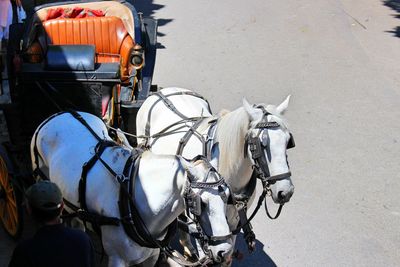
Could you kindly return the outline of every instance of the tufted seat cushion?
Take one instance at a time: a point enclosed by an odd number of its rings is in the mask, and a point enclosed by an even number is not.
[[[126,30],[121,20],[116,17],[111,16],[107,17],[66,18],[62,18],[49,20],[42,23],[45,33],[46,44],[63,45],[95,45],[96,59],[97,63],[116,62],[120,62],[121,80],[123,81],[127,80],[131,69],[129,58],[133,48],[134,44],[133,40]],[[43,50],[45,50],[44,45],[38,38]],[[38,46],[35,43],[31,47]],[[37,51],[37,47],[33,50]]]

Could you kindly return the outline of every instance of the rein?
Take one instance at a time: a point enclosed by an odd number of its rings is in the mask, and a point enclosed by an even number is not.
[[[141,154],[141,152],[137,152],[135,155],[131,155],[126,162],[123,174],[119,175],[100,157],[106,147],[117,146],[116,142],[101,139],[87,123],[80,114],[75,111],[72,110],[58,113],[48,118],[38,129],[35,136],[34,153],[36,168],[33,173],[38,175],[43,179],[49,180],[39,168],[39,156],[37,146],[37,135],[41,128],[48,122],[55,117],[64,113],[69,113],[85,127],[96,138],[98,142],[95,148],[95,154],[82,167],[82,172],[78,190],[80,207],[77,207],[68,201],[64,202],[75,212],[64,217],[78,217],[84,221],[86,227],[86,222],[92,223],[97,233],[101,234],[99,225],[112,225],[117,226],[122,224],[126,233],[130,238],[143,247],[156,248],[162,249],[167,246],[172,238],[175,234],[177,229],[177,218],[168,226],[167,233],[164,239],[160,241],[152,237],[138,211],[134,202],[134,189],[132,186],[136,177]],[[120,196],[119,203],[121,218],[109,217],[88,211],[86,203],[86,176],[97,160],[101,162],[104,167],[114,176],[120,185]]]
[[[210,125],[209,134],[205,137],[198,132],[197,129],[203,122],[206,119],[210,118],[201,116],[197,117],[188,117],[183,114],[176,108],[172,102],[168,97],[173,96],[184,95],[188,95],[199,98],[207,102],[208,110],[211,114],[211,109],[209,104],[207,100],[201,95],[191,91],[185,92],[177,92],[164,95],[161,91],[150,94],[158,97],[158,98],[149,109],[145,130],[145,136],[140,136],[146,140],[144,146],[148,148],[154,145],[155,142],[161,137],[162,137],[178,133],[180,129],[189,128],[189,130],[183,130],[185,133],[183,137],[180,140],[177,148],[176,155],[182,155],[184,148],[191,137],[194,136],[202,143],[203,150],[202,154],[207,156],[210,160],[211,149],[209,145],[211,139],[210,134],[216,133],[212,131],[213,125],[217,124],[215,119],[208,122]],[[154,135],[150,135],[150,124],[152,111],[156,104],[161,101],[162,101],[166,107],[182,119],[168,126]],[[151,137],[153,140],[151,144],[148,143]],[[180,127],[173,129],[172,128],[176,126]],[[188,125],[187,123],[192,123],[192,125]]]
[[[225,194],[222,187],[223,185],[227,186],[223,177],[214,182],[197,182],[189,171],[187,171],[187,177],[188,179],[184,189],[184,197],[187,213],[193,215],[192,219],[196,226],[196,232],[190,232],[186,216],[182,215],[182,219],[178,218],[178,227],[188,233],[192,235],[197,239],[199,239],[203,250],[206,256],[201,259],[199,259],[195,262],[190,262],[184,259],[184,257],[177,252],[172,250],[168,247],[163,248],[162,251],[169,257],[181,266],[207,266],[212,263],[212,253],[208,246],[215,244],[219,241],[223,241],[231,238],[231,234],[220,236],[210,236],[206,234],[200,224],[201,206],[201,200],[200,195],[194,192],[192,188],[204,189],[218,188],[220,194]],[[215,169],[203,155],[199,155],[194,158],[191,161],[203,160],[208,166],[209,172],[216,172]]]
[[[199,125],[203,118],[188,118],[176,109],[171,100],[168,99],[168,96],[175,95],[183,95],[180,93],[164,95],[160,92],[153,94],[159,97],[159,98],[150,109],[147,120],[145,132],[146,137],[146,144],[148,143],[150,132],[150,126],[151,112],[155,106],[159,101],[163,101],[167,108],[183,119],[169,126],[156,134],[160,137],[167,135],[176,133],[176,131],[166,132],[171,128],[176,125],[190,121],[194,121],[194,125],[189,129],[181,139],[178,146],[177,154],[181,155],[184,147],[190,138],[196,131],[195,126]],[[250,222],[247,218],[247,201],[254,191],[256,186],[256,179],[251,179],[250,186],[245,194],[237,195],[230,189],[231,193],[230,201],[237,209],[239,216],[239,223],[236,229],[231,234],[238,234],[242,228],[248,245],[249,250],[252,251],[255,249],[255,235],[253,231]],[[208,131],[207,140],[199,138],[200,134],[194,135],[200,139],[203,145],[203,155],[210,159],[213,146],[217,144],[212,142],[213,139],[216,132],[217,124],[217,119],[210,121],[211,125]],[[193,236],[197,235],[201,241],[203,249],[206,253],[207,248],[204,248],[204,241],[205,237],[199,226],[198,219],[195,220],[196,226],[198,233],[192,234]],[[180,229],[189,233],[189,227],[187,224],[186,220],[180,220],[179,223]],[[194,209],[192,206],[192,214],[197,213],[196,208],[201,205],[199,203]],[[199,95],[198,97],[206,101],[209,107],[208,101]],[[152,144],[146,146],[151,147],[157,139],[155,139]],[[254,213],[253,217],[258,210],[258,208]],[[193,92],[196,96],[198,95]]]
[[[207,235],[204,231],[200,223],[201,209],[201,200],[200,195],[195,193],[192,189],[194,188],[201,189],[205,189],[218,188],[219,193],[222,199],[227,203],[227,197],[222,186],[226,186],[228,187],[223,177],[214,182],[202,182],[193,181],[194,177],[187,171],[188,181],[189,181],[186,185],[184,194],[185,198],[187,213],[192,215],[192,220],[195,224],[197,232],[189,232],[189,224],[186,219],[186,216],[182,215],[182,220],[178,219],[178,224],[180,229],[190,234],[194,237],[200,241],[203,250],[207,257],[212,258],[212,253],[210,249],[209,250],[209,245],[214,245],[221,241],[227,240],[232,237],[231,233],[223,236]],[[194,158],[191,161],[203,160],[207,165],[209,169],[209,174],[212,172],[218,173],[205,156],[199,155]],[[207,181],[209,175],[207,175],[206,181]]]
[[[247,152],[249,149],[254,163],[252,166],[253,170],[249,185],[247,186],[245,194],[234,195],[234,203],[239,215],[239,223],[236,230],[232,231],[235,234],[239,233],[241,228],[243,229],[245,239],[248,245],[249,252],[252,252],[255,248],[255,235],[252,230],[251,221],[257,213],[262,204],[263,200],[267,216],[271,219],[278,219],[284,204],[280,204],[276,214],[273,217],[269,212],[266,201],[266,196],[271,194],[270,185],[280,180],[286,179],[291,176],[291,171],[275,175],[271,175],[269,170],[268,163],[264,153],[265,149],[269,154],[269,146],[260,142],[260,135],[265,130],[281,127],[277,122],[271,122],[267,121],[267,116],[272,114],[267,112],[263,106],[256,107],[262,109],[264,115],[262,121],[257,124],[255,128],[260,130],[254,138],[250,133],[246,137],[244,147],[244,156],[247,157]],[[256,207],[249,218],[247,218],[247,204],[250,197],[254,191],[257,178],[261,180],[263,191],[260,196]],[[290,133],[290,138],[287,149],[291,148],[295,146],[293,137]]]
[[[179,111],[176,108],[172,102],[168,97],[176,95],[189,95],[200,98],[206,101],[208,105],[208,109],[211,114],[211,110],[208,101],[198,94],[194,92],[178,92],[164,95],[160,92],[151,94],[160,97],[150,108],[145,130],[146,144],[151,137],[155,140],[151,143],[144,146],[150,147],[161,137],[177,133],[180,129],[188,127],[189,129],[180,140],[176,153],[176,155],[182,155],[184,148],[191,137],[195,136],[201,141],[203,148],[203,153],[192,159],[192,161],[202,159],[207,163],[210,170],[216,172],[215,168],[210,163],[212,146],[211,142],[215,133],[217,120],[213,119],[208,122],[210,125],[206,139],[196,130],[207,117],[198,117],[188,118]],[[211,257],[208,245],[212,245],[219,241],[228,239],[233,235],[229,234],[224,236],[209,236],[205,234],[200,224],[201,204],[200,196],[195,194],[188,186],[185,190],[187,214],[192,214],[194,218],[191,218],[196,225],[196,233],[189,233],[189,228],[188,223],[184,220],[178,220],[180,229],[190,234],[200,241],[203,250],[207,256]],[[173,123],[154,135],[150,136],[150,128],[151,112],[156,105],[160,100],[164,103],[166,107],[183,119],[174,123]],[[219,181],[210,183],[204,182],[190,182],[190,187],[204,189],[218,187],[222,198],[223,191],[221,185],[225,185],[229,187],[222,178]],[[176,129],[170,129],[181,124],[185,124]],[[189,126],[186,124],[193,121],[193,125]],[[188,177],[191,181],[191,176],[188,171]]]
[[[146,136],[150,136],[150,125],[152,109],[154,108],[159,101],[163,101],[163,102],[166,106],[168,108],[184,120],[190,119],[176,109],[172,102],[168,97],[172,96],[183,95],[188,95],[202,99],[207,103],[209,112],[212,113],[211,110],[210,106],[207,100],[202,96],[201,95],[194,92],[189,91],[177,92],[164,95],[160,91],[158,92],[157,92],[150,94],[156,96],[159,98],[153,105],[150,109],[149,112],[148,116],[145,130],[145,134]]]
[[[122,216],[121,222],[126,233],[130,238],[143,247],[154,248],[163,248],[167,246],[174,235],[176,231],[177,224],[177,220],[174,220],[167,228],[167,233],[163,240],[158,240],[153,237],[147,228],[134,202],[134,188],[133,188],[137,174],[141,156],[141,151],[136,150],[135,155],[131,155],[125,164],[124,170],[122,174],[118,174],[101,158],[101,154],[96,151],[95,155],[83,166],[82,176],[80,183],[80,192],[84,192],[84,188],[81,184],[85,184],[86,176],[87,173],[98,159],[108,171],[108,172],[114,176],[120,185],[119,209]],[[73,117],[86,127],[98,141],[98,145],[95,147],[104,147],[102,144],[110,142],[102,139],[96,134],[82,117],[80,114],[75,111],[70,111]],[[83,193],[80,193],[80,204],[85,203]]]
[[[256,106],[263,111],[263,120],[257,124],[255,128],[259,129],[258,134],[254,137],[247,134],[244,147],[244,154],[247,158],[247,150],[250,150],[253,161],[253,173],[249,184],[246,188],[246,192],[241,194],[231,194],[231,199],[232,203],[237,209],[239,216],[239,223],[236,229],[231,233],[238,234],[242,228],[250,251],[255,250],[255,236],[250,223],[258,211],[261,206],[263,201],[267,215],[271,219],[278,219],[284,204],[280,204],[276,214],[272,216],[267,208],[266,196],[271,193],[270,185],[280,180],[286,179],[291,176],[291,171],[275,175],[271,175],[268,166],[268,162],[265,156],[264,151],[266,148],[269,152],[269,147],[260,142],[260,135],[265,130],[281,127],[277,122],[269,122],[266,117],[271,114],[262,106]],[[161,131],[159,137],[175,133],[176,131],[166,132],[171,128],[176,125],[190,121],[195,121],[194,125],[189,129],[181,139],[176,154],[181,155],[184,147],[192,135],[196,133],[196,129],[199,124],[200,119],[189,118],[177,110],[168,96],[177,95],[182,95],[187,94],[184,92],[164,95],[160,92],[153,94],[160,97],[149,110],[145,134],[149,140],[151,111],[160,100],[173,112],[183,119]],[[257,205],[248,220],[247,217],[247,203],[250,197],[254,192],[257,179],[260,179],[263,187],[263,191],[259,198]],[[208,136],[212,136],[206,142],[198,137],[200,134],[195,135],[203,142],[203,154],[210,158],[213,145],[209,140],[212,140],[216,130],[217,122],[215,119],[210,127]],[[291,133],[287,149],[291,148],[295,146],[294,140]],[[194,95],[206,101],[203,97],[194,93]]]
[[[268,166],[268,162],[263,151],[266,150],[269,154],[269,146],[262,143],[259,138],[261,134],[264,130],[279,128],[281,126],[276,122],[271,122],[267,121],[267,116],[271,114],[262,106],[258,106],[256,107],[262,110],[264,115],[262,121],[257,124],[255,128],[259,130],[256,136],[252,137],[249,133],[246,138],[244,150],[246,158],[247,154],[247,148],[250,150],[252,158],[255,164],[253,166],[254,171],[252,177],[254,176],[261,180],[263,188],[263,192],[260,196],[256,207],[252,214],[248,220],[248,224],[252,220],[259,209],[266,196],[271,193],[270,185],[277,181],[289,178],[291,175],[291,171],[275,175],[270,175],[269,167]],[[280,204],[275,216],[271,216],[268,209],[266,201],[265,200],[264,204],[267,215],[270,219],[277,219],[280,214],[284,204]],[[290,138],[287,148],[288,149],[295,147],[294,139],[291,133]]]
[[[181,257],[176,257],[168,246],[177,229],[179,219],[175,219],[168,227],[166,236],[161,241],[154,238],[146,226],[134,202],[135,197],[133,185],[135,184],[135,178],[137,177],[138,167],[140,160],[141,152],[136,153],[136,155],[129,157],[124,168],[123,174],[117,174],[100,156],[98,152],[103,147],[107,147],[109,143],[113,142],[101,140],[80,114],[74,111],[69,112],[90,131],[96,138],[99,142],[95,148],[99,147],[91,160],[85,164],[87,166],[94,158],[93,162],[99,160],[103,165],[116,179],[120,184],[120,198],[119,202],[120,212],[123,216],[120,220],[128,236],[141,246],[152,248],[158,248],[164,253],[180,264],[186,266],[203,266],[211,262],[211,252],[208,248],[208,244],[218,240],[224,240],[232,236],[231,235],[223,236],[213,236],[209,237],[203,233],[202,228],[199,222],[201,211],[197,214],[194,212],[192,213],[196,219],[198,234],[204,237],[202,240],[207,257],[200,260],[194,263],[185,260]],[[187,183],[185,187],[184,196],[185,202],[190,203],[199,203],[200,195],[194,193],[192,188],[207,189],[218,187],[220,189],[225,184],[225,180],[221,177],[218,181],[212,182],[200,182],[194,181],[194,177],[187,170]],[[215,171],[214,167],[205,160],[209,168],[209,172]],[[202,207],[191,204],[192,211]],[[203,159],[203,155],[193,158],[192,161]],[[87,169],[86,173],[91,168],[82,168]],[[81,203],[83,198],[79,198]]]

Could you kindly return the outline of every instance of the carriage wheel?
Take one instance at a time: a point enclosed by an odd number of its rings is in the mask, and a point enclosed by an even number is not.
[[[3,158],[0,155],[0,220],[6,232],[13,238],[18,238],[22,232],[22,225],[23,227],[22,218],[21,193],[12,183],[10,174],[8,172],[7,166]]]

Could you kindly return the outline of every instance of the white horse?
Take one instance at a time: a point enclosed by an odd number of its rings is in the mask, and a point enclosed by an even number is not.
[[[138,143],[150,147],[151,151],[158,154],[180,154],[189,158],[199,154],[209,154],[212,163],[226,180],[236,195],[245,195],[248,201],[247,208],[251,205],[254,195],[255,175],[252,176],[254,166],[264,177],[264,190],[270,192],[275,203],[282,204],[289,201],[294,191],[287,159],[286,149],[294,145],[293,138],[290,134],[286,120],[281,116],[288,107],[289,97],[278,106],[261,104],[257,106],[251,106],[244,98],[243,106],[231,112],[225,110],[215,117],[211,112],[208,102],[192,91],[180,88],[165,88],[155,95],[148,97],[141,107],[137,115],[137,127]],[[229,204],[228,213],[228,221],[232,230],[236,229],[239,223],[238,209]],[[194,133],[189,138],[185,137],[190,131]],[[187,144],[180,146],[180,141]],[[269,177],[270,181],[265,180]]]
[[[213,186],[202,188],[201,185],[216,182],[222,180],[216,172],[211,171],[205,162],[200,160],[193,164],[177,156],[156,155],[147,151],[142,154],[137,172],[136,179],[131,178],[130,184],[134,189],[129,196],[133,195],[135,206],[151,236],[157,239],[162,239],[166,234],[168,226],[185,210],[185,203],[188,192],[200,195],[202,206],[200,223],[204,228],[205,233],[216,236],[226,236],[228,238],[210,247],[214,260],[219,260],[231,254],[232,248],[232,242],[230,236],[230,230],[225,217],[226,200],[220,196],[222,187],[225,194],[230,194],[225,183],[217,187]],[[64,199],[76,206],[80,206],[78,190],[83,165],[94,155],[95,148],[99,141],[94,134],[102,140],[111,141],[104,123],[94,115],[79,112],[84,121],[90,126],[94,133],[92,133],[70,113],[61,113],[42,123],[36,131],[31,143],[31,155],[34,169],[38,166],[40,171],[58,185],[63,193]],[[122,219],[118,203],[121,185],[117,178],[121,178],[126,163],[132,151],[120,146],[107,146],[100,157],[102,161],[97,160],[87,174],[86,189],[86,203],[88,211],[101,215],[113,218]],[[131,239],[124,230],[121,219],[119,226],[109,225],[101,225],[102,242],[109,259],[109,266],[153,266],[158,258],[160,249],[143,247]],[[200,186],[192,187],[192,182],[197,182]],[[106,164],[111,170],[107,169]],[[114,176],[111,171],[115,172]]]

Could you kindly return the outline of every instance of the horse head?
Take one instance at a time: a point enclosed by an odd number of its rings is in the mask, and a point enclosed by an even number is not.
[[[230,263],[233,250],[233,242],[231,232],[226,217],[226,213],[227,203],[231,193],[229,188],[223,179],[206,158],[199,156],[192,160],[192,164],[188,164],[186,167],[189,182],[188,187],[191,189],[187,195],[186,204],[188,212],[188,216],[192,219],[195,224],[196,240],[202,248],[204,252],[199,252],[201,258],[206,253],[215,263]],[[206,246],[203,245],[204,240],[208,240]],[[202,239],[201,234],[205,235],[206,239]]]
[[[290,97],[289,95],[279,106],[259,104],[261,105],[250,105],[244,98],[243,106],[250,118],[250,127],[247,133],[245,151],[251,160],[257,175],[261,178],[265,189],[271,192],[272,197],[275,203],[283,204],[289,201],[294,191],[294,187],[291,180],[291,175],[289,165],[287,159],[287,149],[294,147],[294,142],[293,137],[288,128],[288,125],[282,116],[287,108]]]

